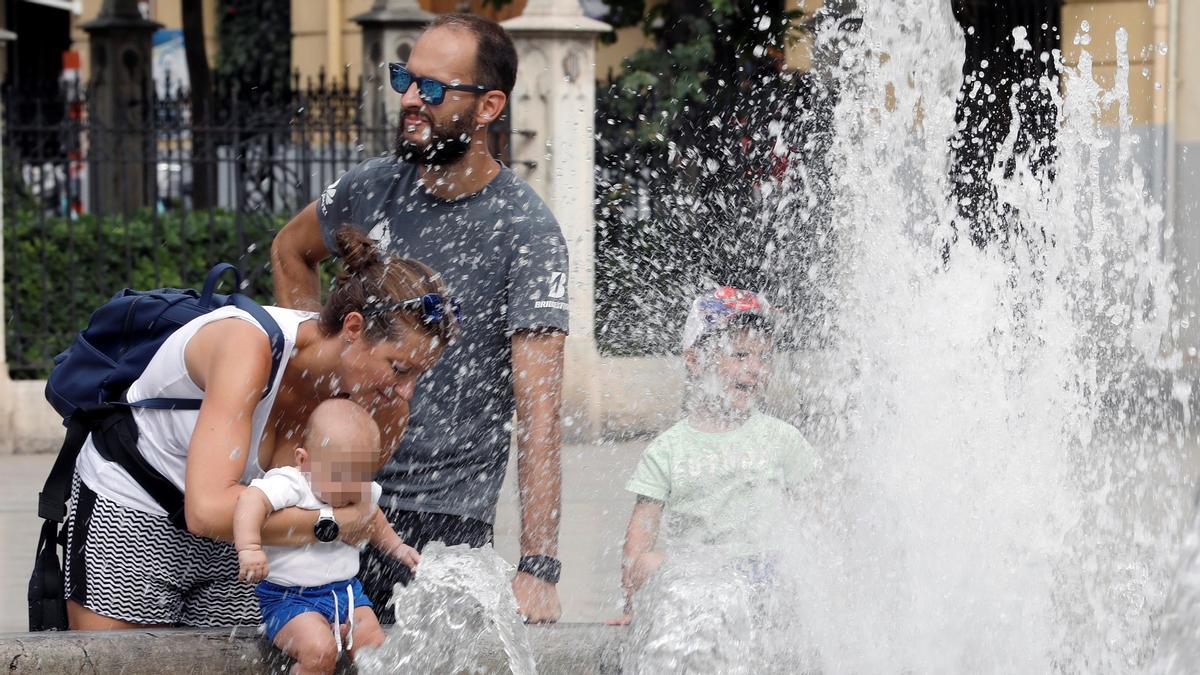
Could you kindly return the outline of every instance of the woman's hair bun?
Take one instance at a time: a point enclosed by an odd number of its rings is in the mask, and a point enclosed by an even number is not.
[[[401,319],[448,343],[459,331],[455,313],[447,312],[443,321],[427,324],[420,307],[406,306],[406,301],[434,294],[449,298],[450,294],[442,278],[422,262],[397,257],[375,243],[362,230],[348,226],[341,226],[333,233],[337,255],[341,258],[342,268],[320,313],[320,327],[323,335],[332,336],[342,330],[346,316],[352,312],[362,313],[367,320],[367,335],[376,340],[399,335]]]
[[[351,275],[355,275],[363,273],[375,266],[383,263],[383,255],[376,243],[360,230],[348,225],[344,225],[335,230],[335,243],[337,247],[337,254],[341,261],[346,272]]]

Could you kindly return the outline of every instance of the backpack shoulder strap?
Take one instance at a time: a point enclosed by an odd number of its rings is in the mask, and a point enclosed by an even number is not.
[[[175,526],[185,529],[182,493],[160,473],[146,462],[137,449],[138,432],[129,407],[114,404],[97,406],[88,410],[81,411],[68,422],[66,438],[52,469],[39,496],[38,515],[44,520],[62,523],[65,519],[67,501],[78,455],[89,434],[92,434],[93,442],[101,456],[125,469],[133,480],[140,486],[164,509]]]
[[[271,391],[282,363],[285,340],[282,330],[272,316],[260,305],[249,298],[239,293],[235,293],[230,298],[230,303],[248,313],[255,319],[266,332],[268,337],[271,351],[272,364],[267,384],[262,397],[265,398]]]
[[[260,305],[238,291],[242,286],[242,275],[238,268],[228,263],[218,263],[209,271],[199,299],[199,304],[204,308],[213,308],[216,284],[219,278],[227,272],[233,272],[235,279],[234,292],[228,297],[227,304],[231,304],[251,315],[267,333],[270,343],[272,358],[272,366],[267,385],[263,394],[264,399],[270,392],[281,364],[285,342],[282,331],[271,315]]]
[[[145,490],[166,513],[171,523],[178,528],[186,529],[184,514],[184,500],[182,492],[156,469],[148,463],[138,449],[138,428],[129,406],[114,407],[114,411],[99,421],[93,428],[92,437],[97,450],[102,457],[121,466],[140,487]]]
[[[88,435],[97,410],[79,410],[67,423],[67,432],[63,445],[39,495],[38,515],[43,521],[27,591],[30,631],[65,630],[69,627],[66,614],[64,569],[58,555],[60,540],[59,524],[66,520],[66,506],[78,456]]]
[[[38,508],[38,516],[45,520],[62,523],[66,515],[66,503],[71,486],[77,459],[81,449],[90,431],[90,425],[82,419],[73,418],[67,422],[67,433],[60,451],[39,495]],[[76,414],[86,416],[90,412],[82,411]]]
[[[265,398],[270,394],[282,363],[285,340],[283,332],[276,321],[262,306],[240,293],[235,293],[229,297],[229,303],[251,315],[267,334],[270,346],[272,363],[269,377],[261,398]],[[160,398],[150,398],[126,403],[131,407],[155,409],[199,410],[202,399]]]

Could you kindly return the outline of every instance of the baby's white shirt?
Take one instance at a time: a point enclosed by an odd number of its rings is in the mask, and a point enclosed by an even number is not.
[[[269,571],[266,580],[279,585],[293,587],[311,587],[349,580],[358,573],[361,546],[354,546],[339,540],[327,543],[315,543],[304,546],[264,546],[263,550],[268,559]],[[251,481],[250,486],[259,489],[266,495],[274,511],[294,506],[308,510],[319,510],[327,506],[313,492],[309,478],[296,467],[289,466],[271,469],[263,477]],[[378,504],[382,492],[381,485],[373,482],[371,486],[371,504]]]

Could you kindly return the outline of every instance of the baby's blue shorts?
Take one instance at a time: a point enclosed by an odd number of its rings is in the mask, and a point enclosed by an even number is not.
[[[305,612],[318,612],[332,625],[348,623],[355,607],[374,607],[356,577],[345,581],[337,582],[315,587],[294,587],[284,586],[265,581],[259,583],[255,588],[265,626],[265,636],[273,642],[276,635],[291,619]],[[348,596],[353,596],[352,603]]]

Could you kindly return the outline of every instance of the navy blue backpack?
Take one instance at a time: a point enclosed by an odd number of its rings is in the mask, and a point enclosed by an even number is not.
[[[93,313],[88,325],[65,351],[56,356],[45,390],[46,398],[62,417],[68,434],[39,497],[38,516],[44,520],[28,594],[31,631],[66,629],[64,573],[57,554],[57,546],[65,544],[57,529],[66,517],[66,504],[78,455],[89,434],[101,456],[122,466],[165,511],[174,525],[185,530],[182,493],[143,458],[137,448],[137,430],[130,408],[198,410],[202,400],[161,398],[124,401],[125,390],[138,379],[165,340],[182,325],[217,308],[233,305],[248,312],[266,331],[271,346],[272,365],[264,397],[269,393],[283,358],[284,335],[272,316],[252,300],[236,291],[228,296],[215,294],[217,282],[224,273],[232,271],[239,289],[243,279],[236,267],[224,262],[211,269],[201,290],[167,288],[148,291],[123,290]]]

